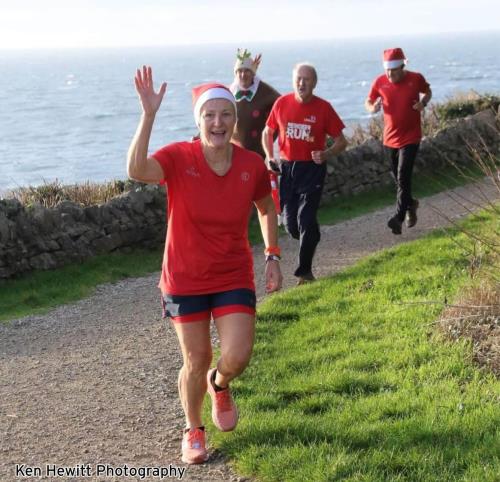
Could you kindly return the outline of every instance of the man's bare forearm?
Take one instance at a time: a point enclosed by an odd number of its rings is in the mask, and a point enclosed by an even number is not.
[[[330,148],[326,149],[325,153],[326,153],[327,157],[329,157],[334,156],[339,154],[346,149],[348,143],[346,139],[343,134],[341,136],[334,138],[334,143]]]
[[[274,145],[273,136],[274,132],[268,128],[265,128],[262,135],[262,144],[264,151],[266,155],[266,160],[273,159],[274,155]]]

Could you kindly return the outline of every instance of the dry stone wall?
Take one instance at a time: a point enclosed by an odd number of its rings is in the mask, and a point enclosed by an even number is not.
[[[9,278],[25,272],[37,269],[47,270],[73,262],[81,261],[94,255],[129,249],[136,247],[156,247],[165,240],[165,196],[164,189],[154,186],[143,186],[134,191],[128,192],[102,205],[85,207],[67,201],[60,203],[57,207],[49,209],[39,205],[27,208],[21,205],[17,200],[7,199],[0,200],[0,279]]]
[[[41,206],[25,207],[15,200],[0,199],[0,279],[7,279],[32,270],[56,268],[72,262],[77,262],[98,254],[127,250],[137,247],[156,247],[162,244],[165,238],[165,193],[162,187],[142,185],[135,190],[124,194],[103,205],[83,207],[71,202],[62,202],[57,207],[48,209]],[[485,111],[459,121],[452,127],[442,131],[432,138],[423,140],[415,170],[428,171],[442,168],[452,163],[463,165],[470,163],[469,145],[488,148],[490,152],[498,153],[500,145],[498,117],[491,111]],[[383,159],[381,142],[377,140],[370,140],[358,147],[350,149],[330,162],[328,166],[328,176],[324,192],[324,200],[329,200],[341,194],[359,193],[392,182],[388,165]]]
[[[414,172],[423,171],[428,172],[449,167],[450,172],[457,173],[453,168],[453,164],[465,166],[471,164],[471,156],[469,146],[482,150],[486,148],[493,153],[498,153],[500,146],[499,116],[492,110],[487,110],[459,120],[451,127],[442,130],[431,138],[424,138],[421,143],[417,161],[414,167]],[[354,194],[379,187],[393,182],[389,163],[384,160],[382,144],[379,140],[371,139],[358,147],[349,149],[329,162],[328,167],[328,177],[324,188],[323,201],[328,201],[341,194]]]

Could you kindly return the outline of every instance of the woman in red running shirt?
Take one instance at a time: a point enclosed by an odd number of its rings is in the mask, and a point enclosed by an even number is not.
[[[264,240],[266,257],[265,270],[267,293],[281,289],[282,278],[280,270],[276,214],[267,170],[259,155],[230,143],[236,121],[236,102],[229,89],[220,84],[206,84],[193,89],[194,117],[200,131],[200,138],[196,141],[172,143],[148,156],[149,141],[155,117],[166,91],[166,82],[155,92],[151,66],[136,71],[135,84],[142,108],[142,117],[129,149],[127,168],[129,177],[142,182],[167,184],[168,227],[160,283],[165,312],[171,318],[179,340],[184,362],[179,374],[178,387],[186,422],[182,443],[182,460],[186,463],[204,463],[208,458],[201,412],[203,399],[207,391],[212,399],[212,419],[217,428],[224,431],[234,430],[239,415],[229,389],[229,382],[242,373],[249,361],[253,347],[256,303],[253,270],[253,259],[247,236],[249,216],[256,205]],[[213,317],[218,331],[221,355],[214,368],[210,369],[212,358],[210,322]]]

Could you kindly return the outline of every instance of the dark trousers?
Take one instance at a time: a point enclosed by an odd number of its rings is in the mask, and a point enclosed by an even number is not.
[[[317,212],[320,203],[326,172],[326,164],[318,165],[311,161],[285,161],[281,164],[282,172],[280,183],[280,199],[284,226],[289,234],[294,238],[300,240],[298,266],[294,273],[295,276],[304,276],[312,273],[312,262],[316,247],[320,240],[320,232],[317,220]]]
[[[412,205],[414,201],[412,197],[411,186],[413,167],[416,156],[419,148],[419,144],[410,144],[399,148],[392,148],[384,145],[384,152],[391,165],[393,176],[396,183],[397,191],[397,203],[395,216],[402,222],[405,218],[406,212]]]

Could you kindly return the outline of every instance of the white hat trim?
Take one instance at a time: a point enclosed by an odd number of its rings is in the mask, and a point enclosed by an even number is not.
[[[406,59],[397,59],[399,60],[383,61],[384,69],[394,69],[406,64]]]
[[[230,101],[236,109],[236,102],[234,97],[232,93],[228,90],[224,88],[216,87],[207,90],[200,95],[197,100],[194,107],[194,116],[196,124],[199,125],[199,119],[202,106],[208,101],[214,99],[218,99],[222,98]]]

